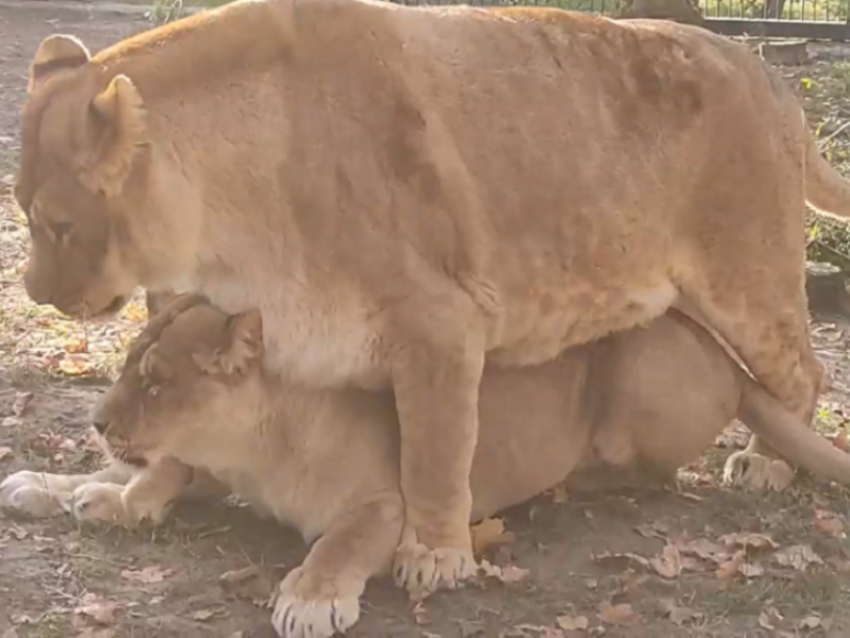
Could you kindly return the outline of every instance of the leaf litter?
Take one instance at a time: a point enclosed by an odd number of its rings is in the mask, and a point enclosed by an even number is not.
[[[517,536],[512,532],[505,532],[504,520],[500,518],[486,518],[477,524],[470,527],[473,547],[473,552],[477,555],[481,555],[489,548],[514,542]]]
[[[811,565],[824,565],[823,559],[814,551],[810,545],[801,544],[787,547],[774,553],[773,558],[780,566],[791,567],[799,571],[805,571]]]
[[[585,616],[561,615],[556,618],[556,623],[561,630],[568,631],[580,631],[587,630],[589,626],[589,619]]]
[[[89,621],[99,625],[113,625],[116,619],[115,612],[117,607],[116,603],[108,601],[104,599],[96,594],[89,592],[84,595],[79,605],[73,609],[75,620]]]

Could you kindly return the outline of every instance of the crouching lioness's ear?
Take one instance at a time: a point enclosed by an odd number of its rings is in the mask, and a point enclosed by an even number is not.
[[[119,74],[112,78],[108,85],[92,99],[90,112],[94,134],[92,147],[81,167],[80,180],[89,190],[111,197],[120,194],[128,177],[140,147],[146,145],[146,111],[142,97],[137,88],[127,75]]]
[[[60,72],[81,66],[90,60],[90,53],[83,43],[76,37],[69,35],[55,34],[44,39],[40,45],[30,65],[28,92],[32,93],[40,87],[46,80]]]
[[[212,374],[245,374],[254,364],[258,363],[263,353],[263,340],[262,317],[258,308],[246,312],[230,316],[228,320],[224,337],[224,342],[211,354],[195,353],[193,357],[196,364],[205,372]]]

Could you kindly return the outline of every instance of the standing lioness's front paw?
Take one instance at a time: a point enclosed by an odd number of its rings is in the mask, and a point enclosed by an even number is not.
[[[272,617],[272,623],[278,635],[282,638],[329,638],[337,634],[342,634],[357,622],[360,612],[359,598],[366,583],[361,582],[353,582],[346,586],[330,577],[326,580],[318,580],[305,573],[304,568],[300,567],[291,571],[283,580],[273,598],[274,611]]]
[[[393,570],[394,578],[397,585],[406,589],[414,600],[421,599],[440,589],[457,589],[467,580],[475,576],[477,572],[477,565],[471,550],[460,548],[444,548],[430,549],[420,543],[408,542],[399,546],[395,558]]]

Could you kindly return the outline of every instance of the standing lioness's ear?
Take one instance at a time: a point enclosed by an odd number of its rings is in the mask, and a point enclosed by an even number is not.
[[[44,39],[40,45],[30,65],[28,92],[32,93],[48,79],[58,72],[82,66],[90,60],[90,53],[83,43],[76,37],[69,35],[55,34]]]
[[[91,110],[96,130],[96,144],[92,154],[80,174],[81,182],[91,190],[112,197],[120,193],[130,172],[133,160],[139,147],[146,143],[146,111],[142,97],[135,85],[126,75],[120,74],[115,76],[103,90],[92,99]]]

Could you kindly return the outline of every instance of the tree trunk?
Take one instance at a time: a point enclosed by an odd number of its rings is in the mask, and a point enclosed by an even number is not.
[[[670,20],[682,23],[702,25],[704,21],[701,11],[696,0],[627,0],[618,18],[639,18],[662,19]]]
[[[846,277],[842,270],[831,264],[815,262],[806,262],[806,289],[809,311],[814,318],[824,319],[831,318],[841,318],[850,320],[850,299],[846,287]]]
[[[171,302],[177,295],[171,292],[157,292],[157,293],[146,291],[146,304],[149,320]]]

